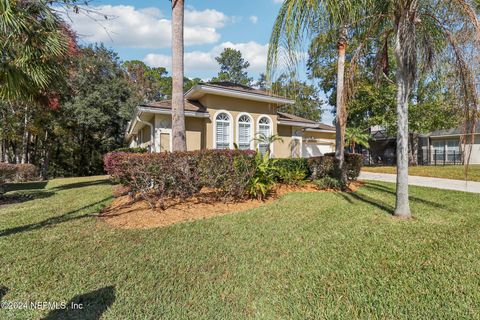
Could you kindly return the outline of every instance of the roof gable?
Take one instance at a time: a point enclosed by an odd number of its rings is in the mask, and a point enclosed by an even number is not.
[[[262,90],[229,82],[213,82],[211,83],[200,83],[185,93],[185,98],[193,100],[197,100],[206,94],[224,96],[248,100],[264,102],[279,106],[287,104],[294,104],[293,100],[283,97],[268,93],[267,91]]]

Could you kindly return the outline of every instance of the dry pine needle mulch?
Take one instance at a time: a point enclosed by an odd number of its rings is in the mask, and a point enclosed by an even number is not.
[[[133,202],[130,196],[126,195],[118,196],[111,205],[104,209],[100,215],[100,219],[113,227],[125,229],[144,229],[169,226],[176,223],[191,221],[229,214],[237,212],[249,210],[272,202],[284,195],[291,192],[330,192],[334,190],[319,191],[314,184],[309,183],[299,186],[281,185],[277,185],[273,193],[268,199],[264,201],[253,199],[235,202],[211,201],[206,201],[206,197],[195,197],[182,201],[170,201],[166,210],[156,209],[152,209],[146,201],[142,200]],[[355,192],[362,184],[358,181],[350,184],[349,192]],[[202,191],[203,194],[212,191]],[[117,194],[122,192],[117,190]]]

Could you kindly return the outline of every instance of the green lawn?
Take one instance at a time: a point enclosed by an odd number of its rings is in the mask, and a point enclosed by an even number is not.
[[[409,175],[418,176],[432,177],[452,179],[465,180],[465,170],[464,166],[458,165],[457,166],[451,165],[447,165],[445,166],[417,166],[409,168]],[[396,166],[391,166],[369,167],[367,166],[362,168],[362,171],[382,173],[389,173],[396,174]],[[472,181],[480,181],[480,165],[470,165],[468,171],[467,180]]]
[[[0,299],[4,304],[14,301],[82,302],[85,309],[50,312],[46,310],[0,310],[0,319],[97,319],[100,315],[107,319],[236,319],[249,318],[272,319],[380,319],[479,318],[480,294],[480,196],[475,194],[411,187],[413,220],[401,221],[391,217],[394,195],[393,184],[370,182],[353,194],[329,193],[302,193],[290,194],[266,206],[241,213],[151,230],[114,230],[96,218],[95,213],[112,200],[111,187],[104,177],[85,178],[53,180],[47,184],[25,184],[14,188],[33,194],[36,199],[0,208]]]

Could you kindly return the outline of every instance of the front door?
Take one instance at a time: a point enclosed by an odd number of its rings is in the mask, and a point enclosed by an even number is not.
[[[162,129],[160,132],[160,152],[171,151],[171,129]]]

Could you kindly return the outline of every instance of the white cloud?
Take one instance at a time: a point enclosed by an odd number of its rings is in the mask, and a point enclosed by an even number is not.
[[[256,24],[258,21],[258,17],[253,15],[249,17],[250,21],[254,24]]]
[[[151,48],[158,48],[169,47],[171,42],[171,20],[165,18],[161,11],[154,7],[139,9],[126,5],[105,5],[101,6],[89,6],[89,9],[101,13],[93,16],[100,21],[95,21],[90,17],[83,14],[70,14],[67,20],[71,19],[72,26],[81,38],[89,42],[99,42],[112,43],[117,46]],[[229,17],[223,13],[213,9],[198,11],[192,8],[187,8],[185,12],[185,46],[216,43],[220,38],[218,30],[234,19]],[[107,20],[103,20],[103,15],[109,16]]]
[[[284,0],[273,0],[274,3],[278,3],[279,4],[284,2]]]
[[[264,72],[266,67],[267,57],[268,45],[263,45],[252,41],[245,43],[239,43],[225,42],[212,48],[210,51],[194,51],[185,53],[185,69],[186,73],[193,71],[219,71],[219,66],[215,59],[226,48],[232,48],[240,51],[242,55],[250,64],[248,71],[255,72]],[[168,55],[151,53],[145,56],[143,60],[147,64],[151,66],[163,66],[170,70],[171,68],[171,57]]]

